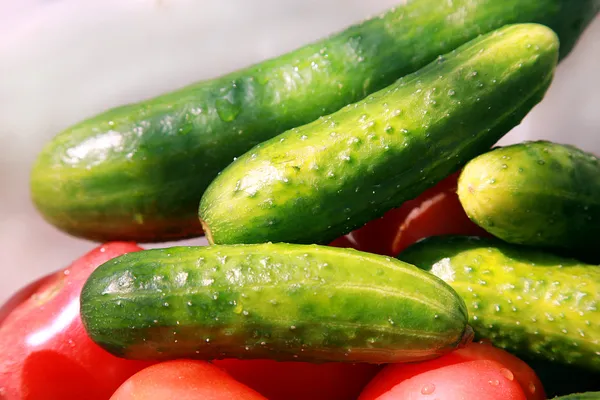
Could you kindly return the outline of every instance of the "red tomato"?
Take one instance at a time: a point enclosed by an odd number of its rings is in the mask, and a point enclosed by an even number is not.
[[[52,277],[54,273],[45,276],[34,281],[30,283],[26,286],[22,288],[10,297],[0,308],[0,325],[14,309],[24,301],[35,293],[42,284]]]
[[[466,235],[489,236],[488,233],[469,220],[461,205],[456,191],[459,172],[457,172],[421,194],[417,198],[405,202],[398,208],[388,211],[382,218],[371,221],[361,228],[333,242],[331,245],[341,247],[352,247],[363,251],[395,257],[403,250],[420,239],[432,236],[453,234],[458,235]],[[346,238],[346,243],[342,238]]]
[[[495,400],[526,400],[525,396],[520,386],[514,379],[511,372],[500,364],[489,360],[478,360],[450,365],[425,372],[403,381],[393,387],[388,391],[376,398],[380,400],[431,400],[435,399],[454,400],[476,399]]]
[[[508,368],[514,375],[516,380],[521,386],[528,400],[546,400],[546,395],[544,389],[540,380],[532,368],[519,358],[504,350],[487,343],[472,343],[472,344],[456,351],[457,354],[468,360],[474,360],[487,359],[496,361]]]
[[[212,362],[226,371],[234,378],[259,392],[270,400],[355,400],[363,388],[375,375],[382,367],[369,364],[330,363],[316,364],[301,362],[278,362],[270,360],[244,360],[229,359],[225,360],[216,360]]]
[[[83,284],[94,269],[101,264],[124,253],[142,250],[134,244],[116,242],[103,245],[90,252],[67,268],[43,279],[32,294],[11,312],[0,327],[0,398],[7,400],[81,400],[106,400],[123,381],[150,363],[124,360],[111,355],[92,342],[84,330],[79,314],[79,297]],[[24,292],[30,292],[35,285]]]
[[[263,396],[234,379],[221,369],[205,361],[175,360],[154,365],[143,370],[130,377],[113,395],[109,400],[233,400],[266,400]]]
[[[541,382],[533,370],[523,361],[502,349],[483,343],[471,343],[465,347],[433,360],[418,363],[396,364],[391,364],[387,366],[368,384],[360,395],[359,400],[369,400],[382,399],[384,394],[389,392],[395,387],[401,383],[412,378],[428,372],[444,368],[448,366],[472,361],[483,360],[493,361],[503,366],[503,373],[518,383],[527,400],[542,400],[546,398]]]

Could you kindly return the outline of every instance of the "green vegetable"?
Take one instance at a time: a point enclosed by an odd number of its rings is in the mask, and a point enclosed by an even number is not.
[[[490,233],[510,243],[544,247],[551,249],[562,248],[599,255],[600,222],[600,160],[591,154],[582,151],[572,146],[540,141],[522,143],[494,150],[480,156],[469,162],[461,173],[458,185],[458,194],[462,205],[470,219]]]
[[[599,0],[452,0],[412,0],[382,15],[353,26],[342,32],[279,57],[221,77],[201,82],[143,102],[116,108],[72,126],[61,133],[44,148],[33,167],[31,186],[34,203],[47,221],[62,230],[76,236],[101,241],[110,240],[163,241],[201,235],[201,227],[197,217],[198,204],[205,189],[218,173],[234,159],[257,144],[286,130],[315,120],[390,84],[400,77],[422,67],[437,57],[482,34],[511,23],[538,22],[554,28],[561,40],[561,55],[565,56],[598,10]]]
[[[81,312],[83,323],[92,340],[117,355],[131,359],[213,358],[266,358],[278,360],[337,361],[381,363],[422,360],[439,356],[471,340],[472,332],[466,322],[468,318],[463,300],[443,281],[417,268],[394,259],[353,250],[312,245],[263,244],[156,249],[127,254],[112,260],[95,270],[84,286],[81,297]]]
[[[542,98],[553,76],[558,52],[558,41],[551,29],[535,24],[523,24],[506,27],[472,41],[417,72],[400,79],[395,84],[333,114],[298,128],[294,128],[257,146],[226,168],[207,189],[200,204],[200,214],[209,242],[221,244],[275,242],[326,243],[380,216],[386,211],[414,197],[455,171],[472,158],[486,151],[523,118]]]
[[[470,323],[478,336],[489,339],[496,345],[525,358],[544,359],[577,366],[600,372],[600,266],[582,264],[573,259],[560,257],[524,247],[507,244],[499,240],[467,237],[442,237],[429,238],[410,247],[400,254],[399,258],[431,272],[451,285],[464,299],[469,310]]]
[[[600,400],[600,392],[588,392],[584,393],[577,393],[553,398],[556,400]]]

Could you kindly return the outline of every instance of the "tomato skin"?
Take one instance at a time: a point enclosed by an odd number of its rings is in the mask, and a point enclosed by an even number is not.
[[[331,245],[339,247],[350,247],[363,251],[394,257],[409,246],[426,237],[452,234],[459,235],[490,236],[487,232],[478,226],[469,219],[461,205],[457,193],[457,182],[460,172],[456,172],[443,180],[433,187],[425,191],[416,198],[405,202],[399,207],[389,211],[381,218],[371,221],[364,226],[334,241]]]
[[[474,343],[456,351],[459,356],[467,360],[476,360],[489,359],[497,362],[503,365],[511,371],[514,375],[515,379],[520,385],[526,396],[527,400],[544,400],[547,398],[541,381],[533,369],[522,360],[510,353],[504,350],[487,343]]]
[[[368,382],[381,370],[380,366],[368,364],[332,363],[317,364],[301,362],[280,362],[269,360],[248,360],[227,359],[223,360],[214,360],[213,363],[228,372],[232,377],[259,392],[270,400],[355,400]]]
[[[52,273],[35,280],[20,289],[9,298],[5,303],[0,306],[0,326],[8,316],[13,310],[36,292],[42,284],[43,284],[55,274]]]
[[[437,370],[451,365],[455,365],[473,361],[493,361],[500,365],[511,373],[515,382],[520,386],[522,392],[527,400],[545,400],[546,398],[541,382],[531,367],[515,356],[504,350],[487,343],[479,343],[473,342],[465,347],[438,358],[424,362],[401,364],[389,364],[368,384],[360,395],[359,400],[376,400],[404,381],[428,372]]]
[[[208,362],[181,359],[172,361],[163,362],[149,367],[135,374],[119,387],[109,400],[169,400],[173,399],[182,400],[266,400],[263,396],[235,380],[224,371]]]
[[[437,398],[448,400],[482,399],[489,400],[526,400],[525,396],[519,384],[511,376],[510,372],[500,364],[494,361],[486,360],[475,360],[446,366],[419,374],[396,385],[392,389],[378,397],[377,400],[431,400]]]
[[[32,294],[12,310],[0,327],[0,397],[4,400],[78,400],[107,400],[117,387],[130,376],[151,363],[119,359],[99,347],[89,339],[83,327],[79,314],[79,295],[85,281],[94,269],[103,263],[121,254],[142,250],[136,244],[116,242],[100,246],[88,253],[65,269],[43,278]]]

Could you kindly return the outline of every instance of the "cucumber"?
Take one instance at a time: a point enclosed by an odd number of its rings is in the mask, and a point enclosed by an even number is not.
[[[81,298],[81,314],[84,325],[91,339],[115,355],[132,359],[157,359],[190,358],[211,360],[221,358],[265,358],[277,360],[366,362],[375,363],[413,361],[437,357],[470,341],[472,336],[464,303],[452,288],[439,279],[413,266],[394,259],[353,250],[311,245],[262,244],[225,246],[181,247],[148,250],[122,256],[105,263],[93,272],[83,288]]]
[[[479,337],[490,339],[495,345],[528,359],[542,359],[577,366],[594,371],[600,371],[600,266],[582,264],[574,259],[561,257],[534,249],[508,244],[494,238],[452,237],[442,237],[426,239],[410,247],[399,255],[400,259],[429,271],[451,285],[465,299],[469,311],[470,323]]]
[[[490,233],[506,242],[554,249],[561,248],[571,250],[576,254],[594,254],[599,257],[600,217],[600,159],[573,146],[553,143],[546,141],[521,143],[493,150],[478,157],[468,163],[460,175],[457,192],[462,205],[471,220]]]
[[[313,121],[392,83],[398,78],[416,70],[478,35],[511,23],[538,22],[552,27],[561,38],[561,55],[566,55],[598,10],[598,0],[452,0],[412,0],[377,17],[348,28],[344,31],[276,58],[214,79],[203,81],[155,98],[109,110],[66,129],[48,143],[38,156],[31,175],[31,191],[34,203],[45,219],[56,227],[72,235],[97,241],[126,240],[141,242],[158,242],[202,235],[202,229],[197,217],[198,204],[205,189],[218,173],[234,159],[257,144],[293,127]]]
[[[584,393],[576,393],[562,396],[553,398],[556,400],[600,400],[600,392],[586,392]]]
[[[294,128],[257,146],[227,167],[207,189],[201,201],[199,213],[209,242],[219,244],[279,242],[324,244],[360,226],[421,193],[455,171],[472,158],[488,150],[541,100],[553,76],[558,50],[557,36],[548,28],[537,24],[521,24],[505,27],[474,40],[416,72],[400,79],[395,84],[335,113],[298,128]]]

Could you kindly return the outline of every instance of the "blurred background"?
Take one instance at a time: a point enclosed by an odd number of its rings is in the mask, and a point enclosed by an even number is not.
[[[111,107],[152,97],[196,81],[216,76],[283,53],[332,33],[401,2],[401,0],[194,0],[87,0],[0,0],[0,184],[0,303],[21,286],[39,276],[64,267],[97,244],[69,237],[45,223],[31,205],[28,188],[30,167],[44,143],[57,133],[70,125]],[[575,145],[600,155],[600,18],[596,18],[569,57],[560,65],[555,79],[546,97],[523,122],[503,139],[502,144],[529,139],[547,139]],[[177,244],[205,244],[203,238]]]

